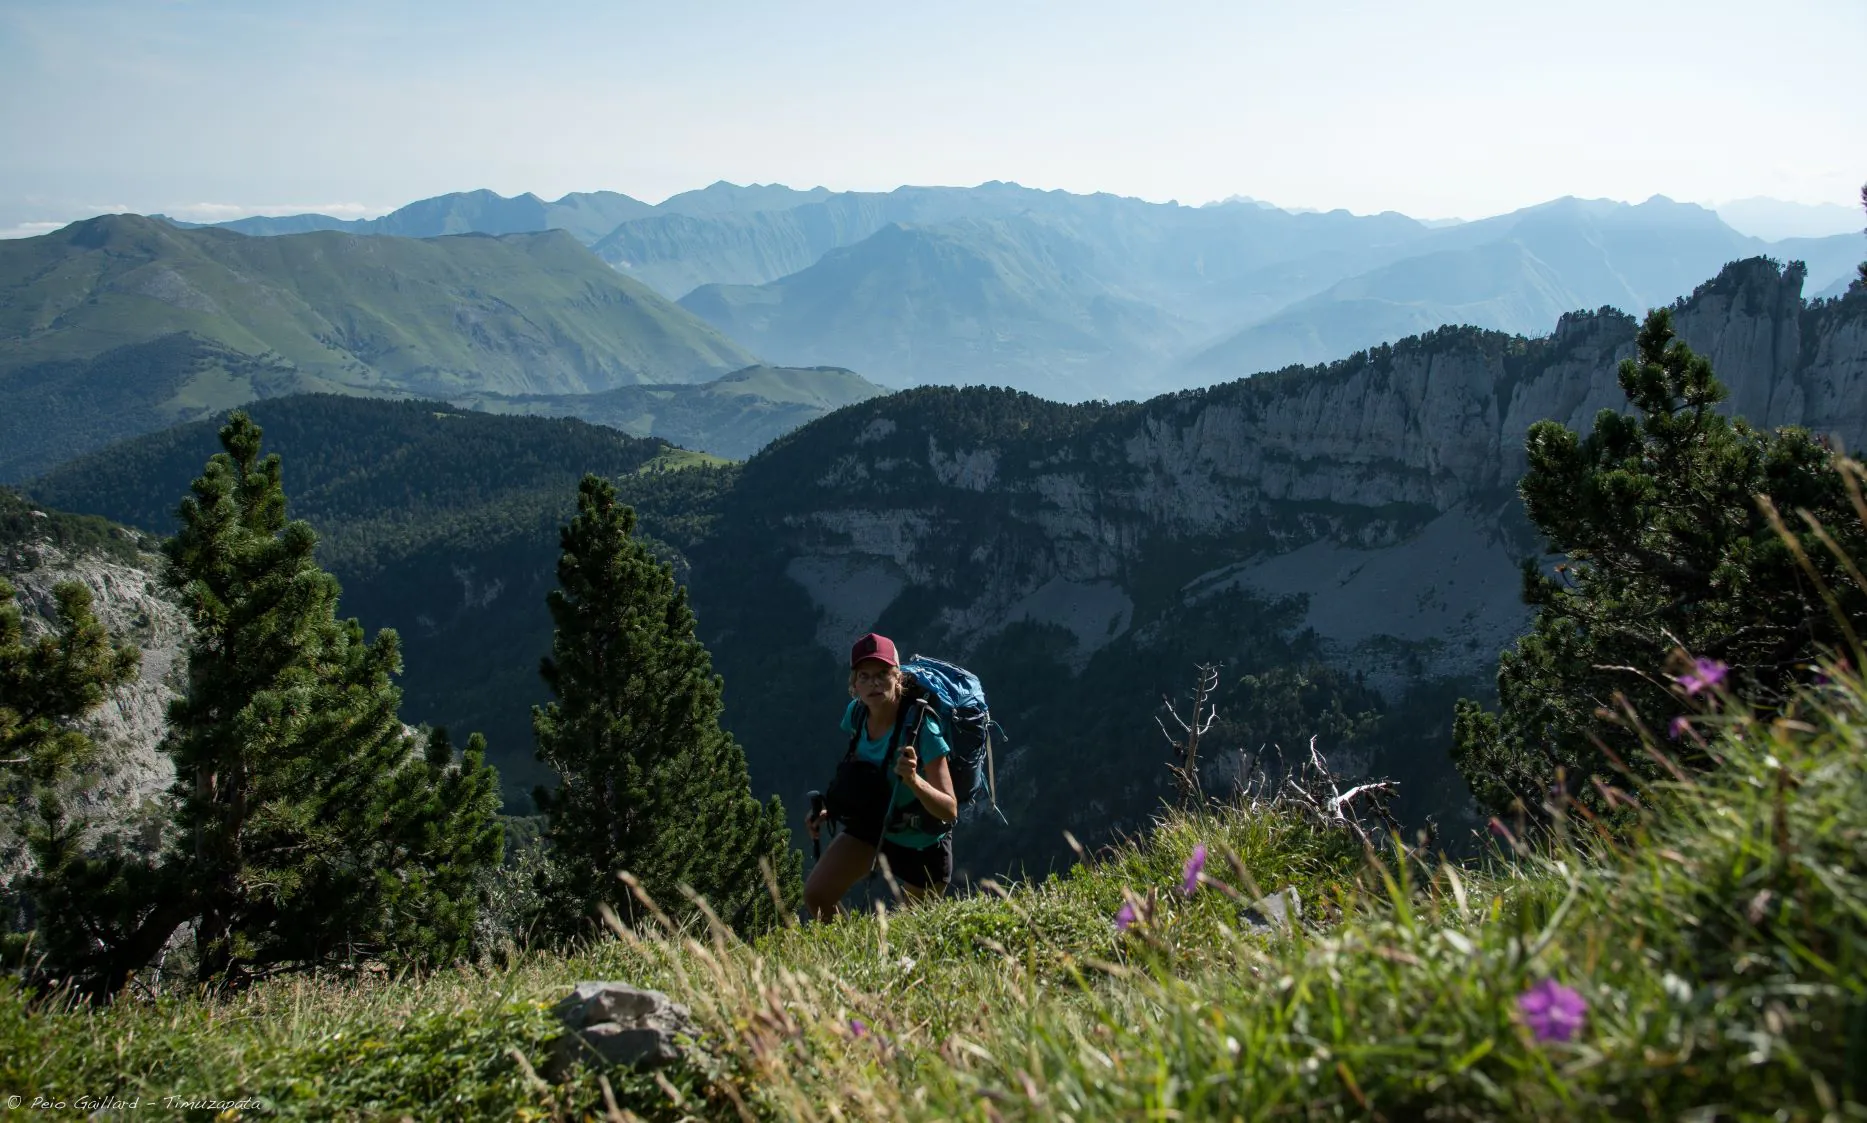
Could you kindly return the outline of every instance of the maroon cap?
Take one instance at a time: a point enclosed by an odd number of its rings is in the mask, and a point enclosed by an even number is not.
[[[851,652],[851,669],[861,662],[868,659],[874,659],[898,667],[900,663],[894,642],[887,637],[874,633],[869,633],[856,641]]]

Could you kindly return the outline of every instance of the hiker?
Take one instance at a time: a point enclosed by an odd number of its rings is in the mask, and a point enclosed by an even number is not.
[[[852,742],[826,797],[827,808],[807,816],[807,830],[817,840],[826,820],[834,817],[844,827],[818,859],[805,888],[805,903],[816,920],[833,917],[844,894],[873,869],[879,854],[910,900],[944,892],[953,868],[951,828],[959,813],[948,760],[949,746],[931,709],[908,700],[896,645],[889,638],[870,632],[852,646],[849,685],[850,698],[841,726]]]

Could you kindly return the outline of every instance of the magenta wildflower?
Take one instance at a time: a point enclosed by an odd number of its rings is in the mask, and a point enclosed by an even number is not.
[[[1200,876],[1207,859],[1207,847],[1201,842],[1194,849],[1184,866],[1182,889],[1183,893],[1190,896],[1198,889]]]
[[[860,1038],[866,1036],[869,1031],[865,1023],[856,1018],[849,1019],[849,1029],[852,1037]]]
[[[1587,1012],[1587,1002],[1578,992],[1550,978],[1536,984],[1519,996],[1518,1006],[1525,1022],[1540,1042],[1568,1042],[1581,1029]]]
[[[1669,725],[1668,732],[1670,739],[1677,740],[1689,729],[1690,723],[1685,715],[1675,716]]]
[[[1135,922],[1136,914],[1132,901],[1125,901],[1115,917],[1116,930],[1124,932]]]
[[[1693,669],[1677,680],[1687,693],[1694,695],[1717,686],[1724,678],[1730,669],[1720,661],[1701,658],[1695,660]]]

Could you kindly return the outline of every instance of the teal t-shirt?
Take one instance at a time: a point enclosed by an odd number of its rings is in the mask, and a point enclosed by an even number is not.
[[[926,848],[940,841],[950,829],[950,824],[943,824],[928,812],[910,788],[896,780],[890,764],[887,775],[895,784],[893,804],[890,810],[890,821],[894,820],[896,811],[903,808],[919,813],[918,827],[911,816],[905,828],[885,831],[883,838],[887,841],[914,849]],[[861,704],[853,698],[846,708],[841,725],[844,734],[857,734],[856,754],[859,759],[878,766],[884,766],[892,730],[887,730],[879,740],[869,738],[866,719],[859,722]],[[916,748],[924,777],[926,764],[949,754],[950,750],[936,718],[929,712],[921,727]]]

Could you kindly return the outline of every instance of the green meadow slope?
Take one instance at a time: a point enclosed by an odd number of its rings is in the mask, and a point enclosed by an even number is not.
[[[181,994],[172,972],[103,1009],[34,1000],[0,977],[0,1082],[20,1096],[223,1097],[279,1119],[437,1118],[723,1120],[1388,1119],[1392,1120],[1861,1119],[1867,1108],[1867,891],[1858,856],[1867,810],[1867,686],[1837,667],[1834,682],[1798,705],[1797,722],[1751,722],[1731,700],[1706,726],[1725,766],[1695,782],[1648,787],[1617,835],[1578,820],[1539,840],[1520,840],[1503,827],[1488,858],[1462,863],[1426,849],[1369,851],[1293,799],[1170,816],[1148,834],[1045,880],[740,940],[729,931],[663,932],[648,924],[570,951],[487,947],[478,962],[424,975],[278,978],[227,996]],[[551,1007],[582,980],[618,980],[662,990],[691,1009],[696,1032],[679,1060],[654,1074],[596,1064],[550,1067],[563,1028]],[[522,865],[506,869],[493,896],[496,924],[525,885]],[[1252,902],[1262,892],[1301,902],[1282,916]]]
[[[593,392],[626,385],[701,381],[752,364],[753,356],[703,322],[601,262],[566,232],[405,240],[321,232],[260,239],[217,229],[184,229],[140,216],[114,215],[81,222],[41,237],[0,243],[0,466],[0,479],[18,478],[106,442],[265,396],[318,389],[387,396]]]

